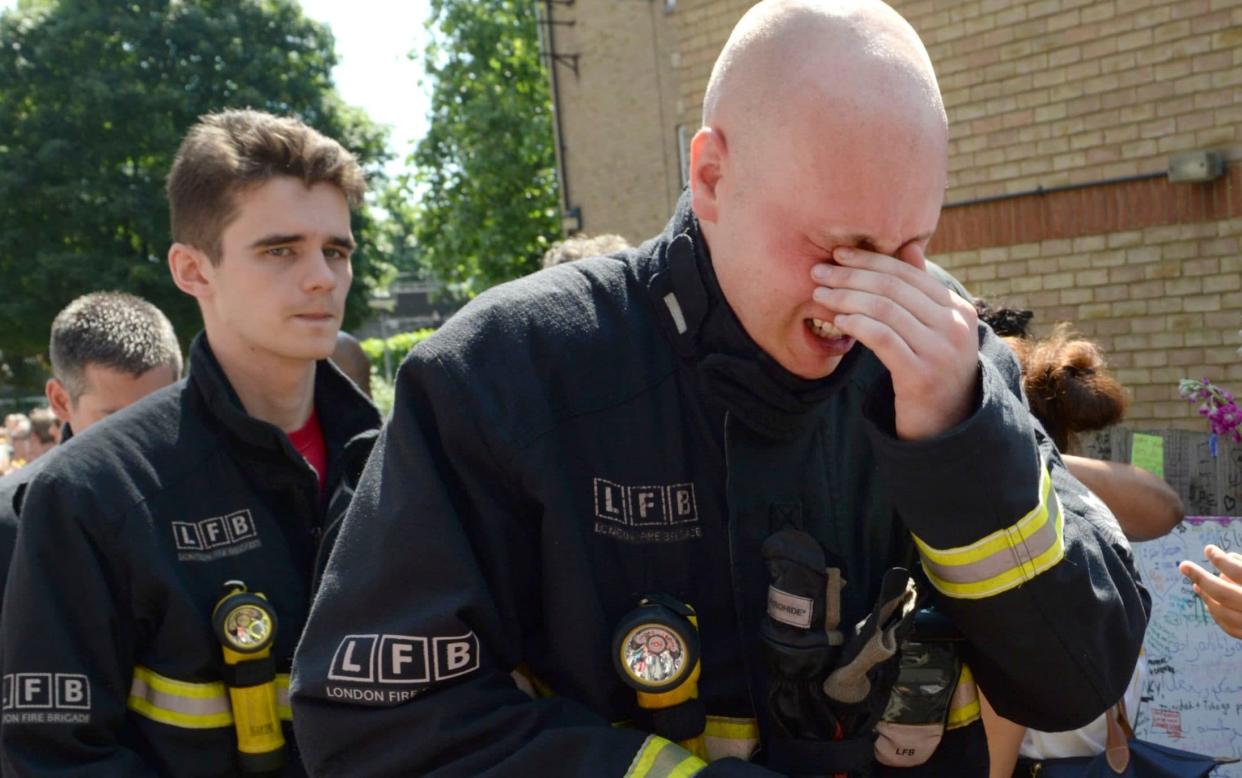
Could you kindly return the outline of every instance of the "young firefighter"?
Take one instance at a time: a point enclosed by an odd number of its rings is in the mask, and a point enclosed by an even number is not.
[[[114,292],[95,292],[78,297],[56,315],[51,328],[49,353],[53,374],[44,388],[51,408],[62,423],[61,445],[99,421],[156,390],[175,382],[181,374],[182,357],[173,327],[165,315],[151,303],[132,295]],[[17,532],[21,505],[29,482],[53,458],[48,455],[0,480],[0,589],[2,593]]]
[[[999,711],[1026,724],[1057,730],[1086,723],[1121,696],[1138,654],[1149,600],[1135,579],[1130,550],[1112,518],[1067,474],[1051,443],[1040,441],[1022,400],[1016,360],[963,300],[926,271],[924,252],[938,221],[947,179],[948,122],[928,55],[909,24],[878,0],[764,0],[739,22],[714,68],[690,156],[690,187],[664,233],[634,250],[555,267],[483,294],[412,352],[399,373],[394,407],[328,566],[294,665],[293,700],[307,764],[316,774],[573,776],[814,775],[908,769],[928,738],[896,745],[891,734],[944,728],[945,718],[891,722],[878,742],[872,731],[889,698],[897,646],[914,618],[909,566],[918,558],[931,583],[918,586],[961,630],[962,656]],[[932,672],[944,689],[964,676],[948,651]],[[939,766],[938,775],[985,775],[986,759]],[[969,706],[938,699],[934,710],[969,728]]]
[[[206,329],[190,346],[189,378],[104,421],[76,440],[73,456],[57,456],[29,486],[3,617],[4,708],[1,728],[4,774],[232,775],[244,770],[301,774],[284,695],[290,660],[310,603],[316,566],[352,493],[351,485],[380,417],[364,396],[330,362],[352,277],[350,207],[363,196],[364,178],[355,158],[337,143],[295,120],[251,111],[229,111],[204,117],[185,137],[168,180],[173,239],[168,261],[175,284],[198,301]]]

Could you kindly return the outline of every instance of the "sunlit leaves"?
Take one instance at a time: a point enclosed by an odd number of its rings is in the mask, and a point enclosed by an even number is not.
[[[538,52],[535,5],[527,0],[432,0],[432,39],[425,52],[425,71],[433,87],[429,131],[411,158],[416,171],[409,190],[419,198],[412,215],[415,261],[423,271],[470,294],[538,268],[540,257],[560,232],[548,78]]]
[[[30,0],[0,17],[0,291],[0,351],[9,359],[45,351],[50,320],[69,299],[95,289],[124,289],[147,297],[169,313],[184,339],[200,327],[193,302],[173,287],[163,263],[170,237],[163,183],[181,136],[200,114],[229,107],[251,107],[295,115],[346,144],[375,171],[386,156],[385,135],[359,111],[343,105],[333,90],[334,40],[327,27],[305,18],[295,0],[47,0]],[[371,220],[360,212],[355,229],[363,247],[354,261],[357,281],[348,309],[353,320],[367,312],[363,297],[380,268],[370,261]]]

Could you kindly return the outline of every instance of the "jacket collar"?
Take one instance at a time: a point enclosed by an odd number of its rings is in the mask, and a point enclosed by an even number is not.
[[[296,454],[283,431],[273,424],[249,416],[211,349],[205,332],[200,332],[191,345],[189,359],[190,366],[188,383],[195,387],[208,412],[230,436],[249,447],[272,453],[280,453],[291,456]],[[330,456],[352,438],[380,426],[380,418],[377,410],[360,390],[329,360],[321,360],[316,363],[314,401]]]
[[[706,390],[749,427],[762,434],[787,438],[814,420],[814,412],[846,383],[863,349],[857,344],[828,378],[805,380],[787,371],[756,344],[745,331],[726,300],[715,275],[708,248],[690,204],[689,190],[681,196],[675,214],[663,233],[651,247],[656,269],[649,283],[665,331],[680,356],[696,364]]]

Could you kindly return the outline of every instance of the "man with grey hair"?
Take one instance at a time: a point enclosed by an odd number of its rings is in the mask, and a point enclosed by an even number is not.
[[[920,767],[926,774],[985,775],[972,676],[1004,715],[1044,729],[1069,729],[1091,720],[1121,697],[1139,651],[1149,600],[1136,581],[1130,550],[1110,514],[1072,478],[1023,405],[1017,362],[962,298],[930,272],[924,253],[937,224],[947,178],[947,121],[929,58],[911,26],[879,0],[766,0],[755,5],[735,28],[711,75],[702,127],[691,142],[690,186],[665,232],[635,251],[554,267],[482,294],[412,353],[397,376],[395,405],[345,522],[298,649],[292,686],[295,722],[311,773],[435,774],[652,776],[883,773]],[[928,602],[955,628],[911,631],[917,606]],[[894,684],[903,667],[922,676]]]
[[[157,390],[175,382],[181,373],[182,357],[172,325],[158,308],[137,296],[118,292],[97,292],[81,296],[70,303],[53,320],[49,345],[53,374],[44,387],[51,411],[62,424],[61,444],[107,416]],[[0,480],[0,601],[16,536],[25,488],[48,460],[41,458]]]
[[[49,349],[53,375],[47,382],[45,390],[49,404],[56,416],[74,432],[81,432],[91,425],[152,392],[177,380],[182,369],[182,355],[172,324],[156,306],[136,296],[119,292],[95,292],[76,298],[53,319]]]

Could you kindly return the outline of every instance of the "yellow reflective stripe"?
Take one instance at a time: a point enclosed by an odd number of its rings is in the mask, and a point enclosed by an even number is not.
[[[1040,496],[1038,504],[1014,525],[997,531],[967,546],[943,550],[933,548],[920,539],[915,539],[925,559],[940,565],[953,566],[967,565],[986,559],[998,551],[1007,549],[1010,545],[1011,534],[1025,540],[1043,525],[1047,517],[1047,498],[1051,490],[1051,478],[1046,468],[1041,467],[1039,490]]]
[[[950,702],[950,708],[945,726],[946,730],[950,730],[962,727],[972,723],[980,718],[980,705],[978,692],[968,665],[963,663],[958,682]]]
[[[732,757],[748,760],[752,756],[759,743],[759,728],[756,720],[752,718],[740,718],[717,716],[708,716],[704,733],[704,743],[709,761]]]
[[[134,670],[128,702],[128,707],[137,713],[158,722],[184,728],[197,729],[221,728],[231,726],[233,721],[231,709],[224,684],[220,682],[206,683],[190,683],[165,677],[139,665]]]
[[[759,732],[757,721],[752,718],[738,718],[718,716],[708,716],[704,736],[738,740],[758,738]]]
[[[690,778],[706,767],[706,763],[693,755],[687,755],[687,757],[674,767],[672,771],[668,773],[668,778]]]
[[[624,778],[643,778],[648,775],[660,751],[667,745],[671,745],[670,741],[650,734],[644,741],[626,773]]]
[[[759,730],[757,722],[754,718],[716,716],[708,715],[702,739],[708,762],[730,757],[749,760],[759,744]],[[629,729],[634,726],[631,720],[611,722],[611,727]]]
[[[705,762],[669,740],[650,734],[644,741],[626,773],[624,778],[689,778],[706,766]]]
[[[1041,467],[1039,504],[1012,526],[999,530],[967,546],[949,549],[935,549],[918,537],[914,538],[924,562],[924,569],[933,585],[946,595],[964,599],[980,599],[1012,589],[1056,565],[1064,556],[1063,517],[1059,499],[1051,487],[1051,478],[1047,468]]]
[[[128,703],[129,709],[153,721],[188,729],[205,729],[229,727],[234,723],[227,687],[221,682],[198,683],[182,681],[163,676],[143,666],[135,666]],[[278,712],[282,720],[292,721],[292,712],[289,703],[289,674],[276,674]]]

